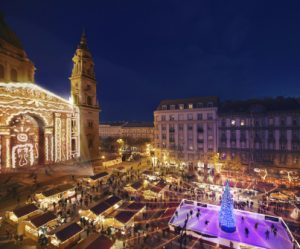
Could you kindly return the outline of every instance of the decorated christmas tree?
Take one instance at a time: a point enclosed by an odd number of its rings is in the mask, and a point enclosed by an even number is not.
[[[220,212],[219,213],[219,225],[222,230],[229,233],[235,232],[236,228],[234,213],[233,205],[233,201],[231,197],[230,190],[229,181],[227,180],[225,185],[225,189],[222,196]]]

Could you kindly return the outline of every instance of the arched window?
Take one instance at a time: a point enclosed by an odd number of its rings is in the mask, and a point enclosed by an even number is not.
[[[17,82],[18,77],[17,72],[17,70],[16,69],[12,69],[11,72],[11,81],[13,82]]]
[[[0,79],[4,79],[4,66],[0,64]]]

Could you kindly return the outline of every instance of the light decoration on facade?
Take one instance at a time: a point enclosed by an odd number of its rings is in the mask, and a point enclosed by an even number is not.
[[[231,196],[230,191],[229,181],[227,180],[226,182],[224,191],[222,196],[220,212],[219,213],[219,225],[222,230],[228,233],[231,233],[236,231],[236,225],[234,213],[233,204],[233,200]]]
[[[265,180],[268,174],[267,169],[264,169],[254,168],[254,171],[257,173],[259,173],[259,176],[264,180]]]

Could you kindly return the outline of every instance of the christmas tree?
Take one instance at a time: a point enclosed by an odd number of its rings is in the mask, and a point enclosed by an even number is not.
[[[229,181],[227,180],[225,185],[225,189],[222,196],[220,212],[219,213],[219,225],[222,230],[229,233],[235,232],[236,228],[234,213],[233,205],[233,201],[231,197],[229,183]]]

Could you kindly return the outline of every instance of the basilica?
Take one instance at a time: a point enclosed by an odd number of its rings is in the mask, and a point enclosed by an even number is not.
[[[88,48],[85,34],[83,33],[78,46],[73,57],[73,68],[70,80],[71,89],[69,101],[37,85],[34,79],[35,68],[33,63],[28,57],[15,33],[5,23],[4,18],[0,15],[0,171],[62,162],[74,159],[88,161],[98,158],[99,142],[98,126],[100,110],[96,94],[96,82],[94,70],[94,63],[90,52]]]

